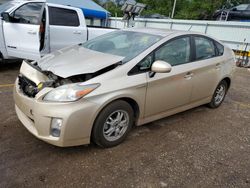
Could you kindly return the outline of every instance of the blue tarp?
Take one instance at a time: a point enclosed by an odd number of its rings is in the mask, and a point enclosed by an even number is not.
[[[77,7],[81,9],[82,9],[83,13],[84,13],[85,17],[91,18],[95,18],[106,19],[110,14],[110,13],[99,5],[94,2],[91,0],[47,0],[48,3],[52,3],[64,5],[68,5],[73,7]]]

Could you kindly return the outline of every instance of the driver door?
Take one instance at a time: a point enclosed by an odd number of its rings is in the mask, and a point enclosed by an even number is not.
[[[41,19],[44,8],[44,3],[39,3],[33,2],[31,3],[27,3],[18,8],[13,12],[11,13],[9,22],[3,20],[3,29],[5,37],[5,42],[7,50],[9,56],[18,57],[16,58],[35,60],[40,58],[40,27]]]
[[[162,60],[171,64],[172,68],[171,73],[157,73],[152,77],[148,74],[147,82],[148,82],[146,97],[145,117],[148,117],[163,113],[176,108],[186,105],[190,102],[192,91],[192,76],[193,76],[192,72],[193,68],[191,63],[189,63],[191,59],[191,42],[189,36],[184,36],[173,39],[155,51],[153,61]]]

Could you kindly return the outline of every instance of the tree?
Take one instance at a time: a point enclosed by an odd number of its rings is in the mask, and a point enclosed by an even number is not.
[[[111,13],[111,16],[115,16],[118,15],[116,16],[121,17],[123,16],[123,12],[121,11],[121,7],[117,4],[116,4],[112,1],[109,1],[105,2],[102,6]]]
[[[221,7],[229,8],[236,5],[244,3],[250,3],[250,0],[205,0],[207,1],[201,0],[177,0],[176,8],[175,13],[175,17],[173,18],[182,19],[197,19],[201,20],[208,19],[212,19],[213,17],[214,12],[218,9],[223,8]],[[175,0],[137,0],[137,2],[143,3],[147,5],[147,9],[143,11],[142,15],[151,15],[156,13],[167,16],[170,16],[172,9],[174,1]],[[124,15],[122,14],[121,8],[117,2],[115,5],[114,1],[108,0],[104,3],[103,7],[108,10],[111,14],[113,16],[118,15],[119,17]],[[94,1],[98,2],[100,1],[96,0]]]

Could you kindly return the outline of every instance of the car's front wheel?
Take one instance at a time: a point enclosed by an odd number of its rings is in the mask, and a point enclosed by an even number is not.
[[[228,89],[228,85],[226,81],[224,80],[220,82],[217,87],[214,93],[211,101],[208,105],[210,108],[217,108],[221,105],[224,100]]]
[[[132,108],[127,102],[123,101],[115,101],[104,108],[98,116],[94,124],[93,130],[92,133],[92,140],[98,145],[102,147],[112,147],[117,145],[123,142],[127,136],[134,122],[134,113]]]

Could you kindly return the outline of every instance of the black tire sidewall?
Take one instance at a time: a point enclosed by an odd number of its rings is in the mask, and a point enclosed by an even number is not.
[[[212,108],[218,108],[223,102],[226,96],[228,89],[228,85],[226,81],[224,80],[220,82],[216,88],[213,95],[211,102],[209,103],[209,107]],[[222,84],[225,88],[225,94],[223,100],[218,104],[215,103],[215,98],[217,89],[221,86]]]
[[[94,125],[92,132],[92,141],[93,141],[98,145],[105,148],[112,147],[116,146],[124,141],[128,134],[131,129],[134,122],[134,113],[132,108],[127,102],[119,100],[120,101],[115,101],[110,104],[103,109],[99,114],[96,119]],[[117,140],[112,142],[107,140],[106,139],[103,134],[103,127],[105,122],[109,115],[118,110],[123,110],[127,112],[129,116],[129,124],[127,129],[123,136]]]

